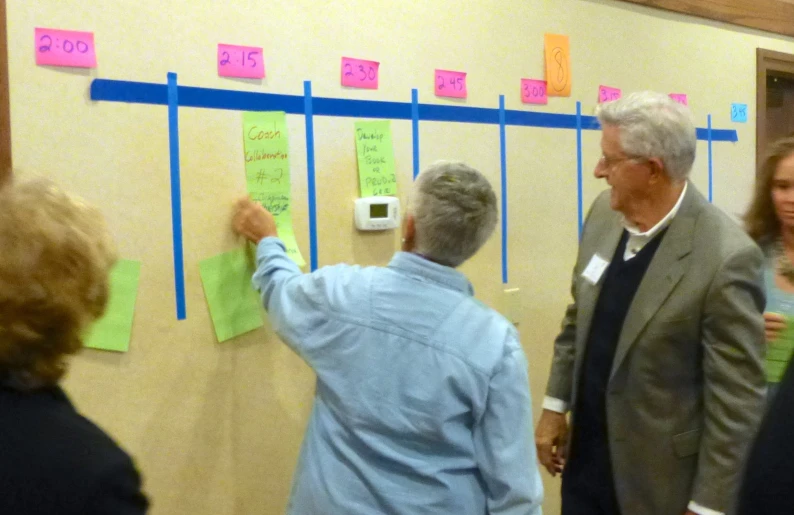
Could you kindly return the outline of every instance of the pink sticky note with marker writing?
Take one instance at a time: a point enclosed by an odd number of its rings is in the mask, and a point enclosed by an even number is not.
[[[599,103],[609,102],[620,99],[622,95],[621,89],[602,85],[599,88]]]
[[[548,104],[547,85],[546,81],[530,79],[521,79],[521,98],[523,103],[536,104]]]
[[[97,64],[93,32],[87,32],[40,28],[35,28],[35,44],[36,65],[43,65],[88,68],[95,68]]]
[[[463,72],[435,69],[435,92],[436,96],[459,98],[467,98],[466,72]]]
[[[352,58],[347,57],[343,57],[341,69],[341,84],[344,86],[368,89],[378,89],[378,82],[379,62]]]
[[[685,94],[679,94],[673,93],[668,96],[677,102],[686,106],[688,106],[688,102],[687,95]]]
[[[217,55],[218,75],[225,77],[256,78],[265,78],[265,73],[263,50],[261,47],[254,47],[222,44],[218,44]]]

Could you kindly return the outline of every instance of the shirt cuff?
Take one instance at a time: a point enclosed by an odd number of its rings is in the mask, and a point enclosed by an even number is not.
[[[704,507],[693,501],[691,501],[688,506],[689,510],[698,514],[699,515],[725,515],[724,512],[714,510]]]
[[[559,413],[567,413],[568,409],[568,403],[562,400],[553,397],[545,396],[543,402],[542,407],[546,410],[553,411]],[[712,515],[710,514],[702,514],[705,515]]]

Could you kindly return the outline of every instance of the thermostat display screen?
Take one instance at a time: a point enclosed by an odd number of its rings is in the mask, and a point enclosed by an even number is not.
[[[370,204],[370,218],[388,218],[388,204]]]

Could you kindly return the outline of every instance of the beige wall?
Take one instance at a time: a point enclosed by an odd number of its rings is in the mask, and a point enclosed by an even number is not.
[[[571,35],[574,94],[537,110],[572,113],[579,99],[586,114],[592,113],[599,84],[621,87],[625,92],[640,89],[687,93],[699,126],[713,113],[715,127],[738,129],[740,143],[715,143],[715,202],[730,213],[739,213],[746,205],[753,180],[754,124],[730,125],[730,102],[755,103],[755,48],[762,47],[794,54],[792,40],[606,0],[312,1],[123,0],[96,2],[53,0],[8,0],[13,154],[20,175],[45,174],[102,207],[116,236],[123,256],[143,263],[131,351],[121,355],[86,350],[75,362],[65,385],[79,407],[129,448],[143,471],[156,515],[276,514],[283,511],[313,392],[313,373],[265,328],[221,345],[216,344],[198,275],[198,261],[236,246],[228,230],[230,202],[244,191],[240,113],[191,109],[180,109],[185,256],[188,320],[175,321],[171,251],[167,118],[164,107],[90,102],[86,93],[93,77],[164,83],[167,71],[178,71],[180,84],[301,95],[303,79],[311,79],[316,96],[409,101],[412,86],[420,89],[420,101],[447,103],[432,96],[432,71],[435,67],[468,71],[470,106],[497,106],[499,92],[506,95],[507,109],[520,109],[519,78],[542,78],[543,32]],[[576,247],[576,164],[574,131],[508,128],[510,285],[522,289],[521,334],[530,362],[535,409],[540,405],[557,327],[568,296],[568,281]],[[364,264],[385,264],[398,244],[397,235],[362,235],[352,230],[352,199],[357,195],[352,119],[317,118],[316,135],[320,265],[352,260]],[[499,179],[498,127],[424,122],[421,126],[421,165],[443,158],[463,159],[482,169],[497,186]],[[32,47],[35,26],[95,31],[100,67],[89,72],[35,67]],[[268,78],[261,84],[217,78],[214,57],[217,42],[264,46]],[[289,115],[296,234],[304,255],[308,256],[304,118]],[[483,301],[498,306],[501,294],[499,234],[464,268]],[[339,58],[344,54],[381,61],[380,91],[342,90],[339,85]],[[403,197],[411,181],[411,123],[393,122],[400,193]],[[599,156],[597,132],[585,133],[585,200],[588,204],[602,187],[589,173]],[[693,177],[699,189],[706,191],[706,145],[702,144]],[[546,513],[558,513],[558,480],[547,479]]]

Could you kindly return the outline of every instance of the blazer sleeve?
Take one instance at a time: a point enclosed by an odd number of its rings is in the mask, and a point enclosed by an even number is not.
[[[570,289],[572,301],[566,308],[559,333],[554,342],[554,349],[551,370],[546,390],[546,397],[561,401],[569,407],[572,397],[574,367],[576,354],[577,306],[577,291],[576,287],[582,255],[581,248],[596,224],[590,222],[598,220],[605,209],[609,210],[608,201],[608,196],[602,193],[591,206],[584,222],[582,235],[576,263],[573,269]]]
[[[765,302],[762,277],[763,255],[756,245],[746,245],[736,251],[725,260],[715,276],[705,301],[702,331],[704,390],[704,423],[692,500],[699,505],[723,512],[730,512],[735,499],[747,449],[763,412],[765,393],[765,378],[762,359],[764,340],[763,310]]]
[[[554,342],[554,349],[551,370],[546,390],[546,396],[562,401],[566,406],[570,404],[572,397],[572,392],[575,355],[576,325],[577,310],[576,295],[576,288],[577,268],[575,265],[572,278],[571,295],[574,301],[567,306],[561,325],[561,330]]]

